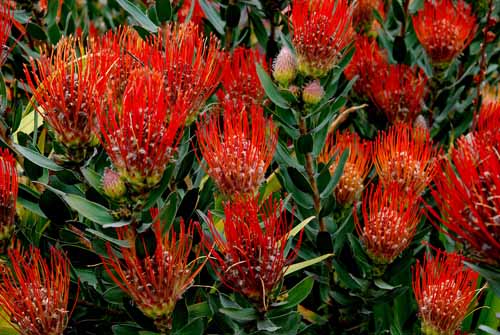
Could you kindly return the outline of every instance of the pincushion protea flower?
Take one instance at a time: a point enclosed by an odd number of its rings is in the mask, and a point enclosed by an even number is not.
[[[204,12],[199,3],[199,0],[183,0],[180,6],[177,11],[178,22],[184,23],[189,17],[192,7],[193,7],[191,15],[190,20],[197,25],[201,24],[203,19],[205,16]],[[174,0],[172,4],[173,5],[178,7],[181,1],[177,0]]]
[[[6,319],[19,334],[26,335],[62,335],[67,325],[71,313],[68,309],[68,304],[70,288],[70,265],[62,252],[52,247],[50,251],[50,258],[48,262],[42,257],[39,249],[32,247],[22,254],[18,249],[9,249],[8,254],[11,265],[0,264],[2,283],[0,287],[0,306],[7,317]]]
[[[45,120],[54,132],[57,142],[65,148],[64,159],[78,164],[88,157],[92,149],[98,142],[92,130],[95,123],[95,117],[96,99],[100,94],[97,89],[100,78],[97,63],[94,57],[86,55],[80,40],[70,37],[61,40],[51,54],[44,52],[39,60],[30,59],[30,67],[25,66],[24,70],[28,84],[33,93],[33,97],[41,108],[39,110]]]
[[[262,107],[253,105],[249,107],[245,106],[243,101],[237,104],[231,103],[225,103],[222,117],[216,113],[209,116],[197,124],[197,137],[201,153],[206,162],[206,171],[212,177],[221,193],[229,198],[255,195],[264,179],[265,173],[272,160],[277,145],[277,131],[271,120],[265,117]]]
[[[373,12],[377,11],[382,18],[385,17],[385,8],[383,0],[358,0],[353,12],[353,25],[357,31],[365,32],[369,32],[374,30],[375,18]]]
[[[14,13],[10,1],[2,1],[2,4],[0,4],[0,49],[1,47],[0,54],[0,66],[2,66],[5,62],[9,53],[9,49],[7,45],[8,38],[10,37],[13,23],[14,19]]]
[[[418,194],[422,193],[426,188],[436,172],[435,158],[439,155],[440,151],[434,149],[429,132],[424,128],[418,127],[413,129],[410,125],[398,124],[393,126],[387,131],[379,133],[377,138],[374,143],[374,163],[376,170],[381,182],[385,185],[396,183],[402,190],[413,189]]]
[[[167,233],[163,234],[163,225],[157,216],[157,211],[151,211],[154,220],[152,228],[156,239],[156,246],[153,253],[149,254],[145,239],[137,242],[143,245],[142,251],[137,250],[136,241],[130,236],[135,236],[135,232],[128,226],[117,229],[118,238],[131,242],[131,247],[120,247],[121,257],[117,256],[108,242],[107,247],[107,253],[109,258],[103,259],[103,265],[115,283],[131,297],[143,314],[155,321],[155,325],[162,334],[166,334],[171,327],[171,317],[177,302],[192,284],[196,276],[202,269],[205,263],[198,265],[196,261],[198,259],[200,248],[196,253],[193,259],[189,258],[192,250],[194,228],[195,224],[191,222],[187,225],[181,220],[178,232],[172,225]],[[200,243],[204,243],[203,236]]]
[[[422,322],[422,333],[428,335],[453,335],[459,329],[462,322],[469,312],[477,293],[476,290],[478,279],[478,274],[471,270],[464,268],[462,262],[463,258],[459,255],[454,253],[448,253],[438,250],[435,257],[431,257],[427,254],[424,259],[422,265],[419,260],[413,269],[413,288],[419,309],[419,315]]]
[[[354,214],[356,229],[361,239],[368,254],[376,264],[389,264],[405,250],[411,242],[423,214],[420,208],[420,198],[411,190],[407,191],[403,191],[396,185],[390,185],[384,186],[378,183],[378,187],[370,186],[364,195],[361,205],[362,216],[364,225],[361,225],[355,207]]]
[[[220,41],[212,34],[208,39],[203,37],[200,27],[191,22],[184,24],[170,24],[163,28],[160,34],[150,41],[151,46],[144,48],[138,56],[144,64],[148,64],[153,68],[164,75],[165,81],[165,94],[171,105],[175,105],[180,100],[184,101],[189,111],[187,123],[191,123],[196,117],[198,111],[202,108],[206,101],[213,93],[219,84],[226,64],[226,54],[220,50]]]
[[[298,61],[299,71],[306,75],[314,77],[321,77],[327,74],[331,69],[335,67],[344,55],[343,51],[351,41],[353,36],[352,21],[353,7],[349,5],[347,0],[327,0],[321,1],[299,0],[292,0],[292,7],[291,22],[293,26],[293,34],[292,41],[298,57]]]
[[[477,29],[476,18],[473,14],[470,6],[463,0],[458,0],[455,5],[452,0],[425,0],[423,9],[416,14],[412,19],[416,35],[434,65],[447,64],[450,62],[467,47],[472,40]]]
[[[344,71],[345,76],[348,80],[352,80],[357,74],[359,77],[353,86],[356,93],[362,96],[369,96],[372,91],[371,86],[373,81],[379,80],[381,72],[385,71],[387,62],[386,56],[380,49],[377,44],[376,40],[372,40],[364,36],[358,36],[355,45],[355,52],[351,61]]]
[[[372,76],[369,87],[371,99],[376,106],[385,114],[390,123],[405,122],[413,122],[420,113],[422,109],[422,104],[426,94],[426,89],[427,79],[420,69],[413,68],[403,64],[386,65],[386,68],[382,67],[378,72],[379,76]]]
[[[97,113],[100,140],[118,173],[139,200],[143,199],[149,191],[158,185],[168,164],[174,153],[181,133],[182,133],[187,110],[182,101],[178,101],[174,106],[169,103],[164,85],[165,79],[162,75],[152,70],[144,68],[132,72],[121,101],[117,102],[110,95],[106,103],[99,106]]]
[[[212,218],[210,217],[209,226],[214,242],[215,247],[209,260],[215,272],[224,285],[233,290],[242,294],[259,305],[260,310],[266,310],[268,305],[279,293],[279,285],[282,281],[286,270],[296,257],[301,244],[302,232],[294,249],[287,255],[285,251],[288,238],[288,233],[292,226],[286,219],[286,215],[283,211],[283,204],[272,199],[268,199],[260,210],[257,199],[240,199],[235,202],[226,204],[224,208],[225,217],[224,226],[224,236],[218,231]],[[204,245],[211,251],[212,245],[207,239]]]
[[[432,193],[442,216],[435,215],[446,228],[449,235],[463,246],[468,255],[482,262],[500,266],[500,160],[499,151],[500,131],[495,134],[489,132],[486,137],[479,134],[473,137],[459,142],[459,146],[452,150],[450,160],[441,160],[440,169],[434,180],[436,187]]]
[[[13,156],[6,150],[0,148],[0,250],[4,250],[7,243],[11,236],[14,229],[16,210],[16,203],[18,191],[18,181],[16,169],[16,162]]]
[[[256,62],[260,63],[267,71],[267,64],[264,55],[255,50],[242,47],[238,47],[234,51],[225,67],[221,81],[223,89],[217,92],[220,102],[225,100],[237,104],[242,100],[246,106],[257,105],[261,104],[266,96],[256,71]]]
[[[321,154],[318,158],[318,161],[326,164],[336,155],[335,159],[330,166],[330,172],[333,174],[344,150],[349,150],[349,156],[344,167],[343,173],[334,191],[337,202],[343,205],[349,205],[359,198],[364,188],[364,181],[370,171],[372,165],[371,154],[371,144],[366,141],[362,141],[356,133],[346,132],[342,133],[338,131],[334,134],[330,134],[326,141],[325,146]]]

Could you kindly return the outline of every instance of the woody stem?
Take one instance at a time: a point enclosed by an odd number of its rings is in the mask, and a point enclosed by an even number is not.
[[[322,217],[320,217],[321,205],[321,200],[315,176],[313,164],[313,158],[311,152],[307,152],[305,155],[306,161],[305,167],[312,190],[313,194],[314,207],[318,218],[320,231],[325,233],[326,229],[326,226]],[[299,123],[300,132],[302,136],[307,135],[308,131],[305,118],[304,116],[300,116]]]

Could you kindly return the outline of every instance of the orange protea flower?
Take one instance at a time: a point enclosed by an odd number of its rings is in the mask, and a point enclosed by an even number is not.
[[[184,123],[187,113],[187,109],[181,100],[175,105],[171,105],[164,86],[165,80],[164,76],[155,71],[144,68],[132,72],[121,101],[117,102],[113,99],[112,95],[108,97],[107,102],[97,109],[98,126],[100,133],[99,139],[110,158],[116,170],[129,187],[130,191],[140,200],[147,196],[148,192],[158,185],[169,162],[175,152],[178,141],[183,130]]]
[[[371,40],[367,37],[363,36],[358,36],[355,45],[356,50],[351,61],[344,71],[345,76],[348,80],[352,80],[357,74],[359,77],[353,86],[356,93],[362,96],[369,96],[373,90],[371,89],[372,83],[380,78],[380,72],[385,71],[387,62],[386,56],[378,46],[376,40]]]
[[[139,57],[145,64],[149,64],[164,75],[166,96],[172,106],[181,100],[188,104],[188,123],[193,121],[199,111],[218,86],[222,75],[226,60],[226,56],[220,49],[220,43],[213,34],[209,39],[204,38],[198,26],[191,22],[190,23],[177,25],[171,24],[167,25],[159,36],[151,40],[152,46],[144,49]]]
[[[14,13],[13,9],[15,9],[15,2],[13,7],[10,2],[4,1],[0,5],[0,48],[1,46],[0,55],[0,67],[4,64],[6,60],[10,50],[7,46],[7,42],[11,34],[12,27],[14,20]]]
[[[325,75],[338,64],[344,55],[344,50],[351,41],[353,37],[352,21],[353,7],[349,5],[347,0],[327,0],[321,1],[299,0],[292,0],[292,7],[291,22],[293,25],[293,34],[292,41],[298,56],[298,61],[299,71],[306,75],[314,77],[321,77]]]
[[[425,0],[423,9],[412,18],[415,31],[418,38],[432,62],[437,65],[446,64],[450,62],[467,47],[472,40],[477,29],[476,18],[473,14],[470,6],[463,0],[459,0],[455,3],[451,0]]]
[[[65,148],[64,160],[76,163],[80,163],[93,152],[93,148],[98,142],[92,130],[95,123],[95,110],[97,102],[96,97],[100,97],[99,86],[99,71],[96,59],[90,55],[86,55],[80,40],[71,37],[61,39],[52,53],[44,52],[39,60],[31,59],[30,67],[25,66],[24,70],[28,84],[33,93],[33,97],[40,107],[39,111],[44,119],[54,132],[56,140]]]
[[[379,71],[379,76],[375,75],[370,82],[371,99],[376,106],[385,114],[390,123],[405,122],[414,122],[417,116],[421,113],[423,100],[425,98],[427,78],[420,69],[413,68],[403,64],[387,65],[384,69],[383,65]]]
[[[16,162],[13,156],[5,149],[0,149],[0,251],[3,251],[7,245],[14,229],[16,212],[16,205],[18,190],[18,181],[16,167]]]
[[[238,47],[234,51],[223,73],[221,82],[223,89],[218,91],[218,96],[220,101],[226,100],[238,104],[239,101],[243,101],[246,106],[257,105],[261,105],[266,95],[258,77],[256,70],[256,62],[260,63],[267,71],[267,65],[265,56],[254,50]]]
[[[435,214],[446,228],[448,233],[453,239],[462,244],[465,250],[472,257],[482,262],[500,266],[500,160],[499,151],[500,131],[495,134],[490,133],[484,135],[475,133],[473,137],[463,138],[457,148],[452,149],[450,160],[443,160],[440,165],[439,173],[435,175],[434,181],[436,188],[432,190],[432,194],[442,215]]]
[[[422,193],[429,184],[436,171],[435,159],[439,153],[433,146],[429,133],[426,129],[418,127],[414,129],[409,125],[402,124],[398,124],[384,132],[380,132],[374,144],[374,164],[378,175],[382,184],[387,185],[395,183],[404,190],[413,189],[418,194]]]
[[[356,133],[347,132],[341,133],[338,131],[334,134],[330,134],[326,141],[326,144],[317,161],[327,164],[335,155],[335,158],[330,167],[330,172],[333,174],[344,150],[349,149],[349,156],[344,167],[343,173],[334,191],[337,202],[343,205],[349,205],[359,198],[364,188],[364,182],[371,168],[372,163],[371,158],[371,144],[366,141],[362,141]]]
[[[0,264],[2,283],[0,287],[0,306],[7,317],[5,318],[21,335],[62,335],[68,323],[71,313],[68,309],[68,305],[70,286],[70,265],[63,253],[52,247],[50,251],[50,259],[48,263],[41,255],[39,249],[32,246],[27,252],[22,253],[17,249],[9,249],[8,254],[11,266]],[[75,297],[75,304],[78,297]]]
[[[264,179],[265,173],[272,160],[277,144],[277,131],[271,120],[265,117],[262,107],[253,105],[249,107],[241,102],[237,105],[230,103],[225,104],[222,117],[216,113],[204,118],[203,122],[197,124],[197,136],[201,153],[206,162],[205,169],[215,182],[220,192],[227,197],[254,196]]]
[[[377,11],[383,19],[385,16],[385,6],[383,0],[358,0],[353,12],[353,25],[357,31],[365,32],[369,32],[374,30],[375,18],[373,12]]]
[[[454,253],[448,253],[438,250],[436,256],[432,258],[427,254],[422,264],[417,259],[417,263],[413,270],[413,288],[419,309],[419,315],[422,322],[422,333],[428,335],[453,335],[459,329],[462,322],[468,314],[475,299],[478,280],[478,274],[471,270],[464,267],[462,263],[463,258],[459,255]]]
[[[411,190],[407,191],[403,191],[396,185],[390,185],[384,186],[380,184],[376,187],[370,186],[364,196],[361,204],[361,208],[364,225],[361,225],[355,208],[353,209],[356,229],[370,258],[377,264],[389,264],[405,250],[411,242],[415,234],[418,225],[423,214],[420,208],[420,198]]]
[[[118,238],[130,242],[130,247],[120,247],[121,257],[117,256],[108,242],[107,247],[108,258],[103,258],[103,264],[113,281],[124,291],[129,295],[143,314],[154,320],[156,326],[160,332],[165,333],[171,328],[171,317],[177,302],[192,284],[196,276],[202,269],[205,263],[198,265],[195,260],[198,259],[200,248],[196,252],[194,258],[190,258],[193,243],[194,223],[190,222],[187,226],[182,219],[177,232],[172,225],[167,233],[163,234],[162,224],[153,210],[153,229],[156,242],[154,252],[150,254],[145,240],[141,237],[132,238],[136,233],[128,226],[117,229]],[[135,244],[143,246],[139,251]]]
[[[287,221],[284,205],[270,198],[266,201],[260,210],[257,199],[239,200],[233,203],[227,203],[224,208],[225,217],[223,237],[216,227],[214,220],[209,215],[209,226],[215,247],[209,260],[215,272],[224,285],[231,289],[244,295],[259,305],[259,309],[265,311],[269,303],[273,301],[278,295],[285,271],[296,257],[301,244],[302,232],[294,249],[287,254],[285,250],[288,243],[288,233],[292,227],[292,223]],[[205,247],[212,251],[212,243],[206,240]]]

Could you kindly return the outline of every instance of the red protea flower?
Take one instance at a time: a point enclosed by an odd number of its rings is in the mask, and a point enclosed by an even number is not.
[[[403,64],[389,65],[380,68],[378,72],[379,76],[372,76],[369,87],[371,99],[376,106],[385,114],[390,123],[405,122],[414,122],[416,118],[421,112],[422,108],[422,104],[426,94],[426,87],[427,79],[420,69],[413,68]]]
[[[360,223],[356,209],[354,209],[354,214],[356,229],[369,256],[375,263],[383,265],[392,263],[408,246],[412,240],[423,213],[420,208],[420,198],[411,190],[405,192],[395,185],[384,186],[380,184],[376,187],[370,186],[364,196],[361,204],[361,208],[364,225]]]
[[[435,257],[430,257],[427,253],[422,264],[417,259],[417,263],[413,271],[413,288],[419,309],[419,315],[422,322],[422,333],[429,335],[453,335],[459,328],[462,322],[469,312],[477,293],[476,289],[478,281],[478,274],[471,270],[464,268],[462,262],[463,258],[459,255],[454,253],[448,253],[438,250]]]
[[[435,214],[446,228],[449,235],[463,246],[466,252],[472,257],[482,262],[500,266],[500,161],[499,150],[500,132],[496,132],[496,138],[490,133],[486,136],[477,135],[459,142],[459,146],[451,151],[450,161],[443,160],[440,165],[440,169],[434,180],[436,187],[432,192],[442,217]]]
[[[344,167],[343,173],[334,191],[337,202],[343,205],[349,205],[359,198],[364,188],[364,181],[370,171],[372,165],[371,156],[371,143],[366,141],[362,141],[356,133],[346,132],[342,133],[338,131],[334,134],[330,134],[327,140],[324,148],[317,161],[327,164],[335,155],[335,158],[330,167],[330,172],[333,174],[337,167],[337,165],[344,150],[349,150],[349,156]]]
[[[372,40],[364,36],[358,36],[355,45],[356,50],[351,61],[344,71],[345,76],[348,80],[352,80],[357,75],[359,76],[354,85],[354,89],[356,93],[362,96],[369,96],[373,91],[371,88],[372,82],[380,79],[381,72],[385,71],[387,62],[386,56],[378,46],[376,40]]]
[[[496,133],[500,132],[500,100],[496,102],[483,103],[480,110],[477,127],[479,131],[486,132],[484,131],[496,132]]]
[[[100,96],[100,92],[98,92],[99,72],[96,59],[90,55],[84,56],[85,52],[79,40],[71,37],[62,39],[51,54],[44,52],[39,60],[31,60],[30,67],[25,66],[24,70],[28,84],[33,93],[33,97],[40,107],[39,111],[44,119],[54,132],[56,140],[65,148],[64,159],[79,164],[92,152],[91,148],[98,144],[96,137],[92,131],[95,121],[96,97]]]
[[[378,175],[382,184],[387,185],[395,183],[399,185],[403,190],[412,189],[418,194],[422,193],[426,188],[432,179],[436,171],[435,159],[441,152],[433,148],[429,133],[426,129],[419,127],[412,129],[411,125],[398,124],[384,132],[380,132],[374,144],[374,164]]]
[[[12,26],[14,21],[14,16],[13,9],[10,3],[4,0],[0,6],[0,48],[1,46],[0,55],[0,66],[2,66],[5,62],[9,53],[10,48],[6,46],[9,36],[10,38]]]
[[[344,50],[351,41],[353,36],[352,21],[353,7],[349,5],[347,0],[327,0],[321,1],[299,0],[292,0],[292,7],[291,22],[293,25],[293,36],[292,41],[298,56],[298,61],[299,71],[306,75],[317,77],[321,77],[325,75],[336,66],[344,54]]]
[[[220,43],[216,37],[211,35],[209,39],[204,38],[198,26],[191,22],[186,24],[173,24],[167,25],[159,36],[151,40],[152,46],[143,50],[139,57],[145,64],[149,64],[155,69],[164,75],[166,96],[172,106],[182,99],[187,105],[189,111],[188,123],[192,122],[209,97],[213,94],[220,81],[226,61],[226,56],[220,49]]]
[[[264,55],[255,50],[238,47],[234,51],[226,65],[221,81],[223,89],[217,92],[220,101],[229,101],[237,104],[242,100],[246,106],[257,105],[261,105],[266,95],[258,77],[256,70],[256,62],[261,63],[266,70],[267,64]]]
[[[432,62],[437,65],[442,64],[447,64],[451,61],[466,48],[473,38],[477,28],[476,19],[470,6],[463,0],[459,0],[455,3],[451,0],[425,0],[423,9],[413,16],[413,23],[416,35]]]
[[[202,269],[205,263],[198,265],[195,260],[199,257],[200,248],[193,258],[189,258],[193,243],[194,223],[190,222],[187,227],[181,219],[178,232],[172,225],[167,233],[163,234],[163,225],[157,217],[157,212],[153,211],[153,230],[156,241],[154,252],[150,254],[145,240],[140,237],[133,238],[135,232],[128,226],[117,229],[118,239],[130,241],[131,247],[120,247],[121,258],[116,255],[110,244],[107,244],[107,253],[109,258],[103,259],[103,265],[115,283],[130,296],[144,315],[153,319],[158,330],[164,333],[171,328],[171,317],[177,302],[192,284],[196,276]],[[143,245],[140,251],[136,245]],[[203,236],[200,243],[204,243]]]
[[[213,237],[215,248],[212,252],[210,262],[215,272],[224,285],[231,289],[244,295],[259,305],[260,310],[266,310],[269,303],[280,293],[279,288],[286,270],[296,257],[301,243],[302,233],[295,247],[287,256],[285,252],[288,238],[288,233],[292,226],[286,219],[286,215],[283,211],[283,204],[271,199],[267,200],[261,210],[256,199],[241,199],[233,203],[227,203],[225,207],[224,236],[217,230],[214,220],[209,216],[209,227]],[[206,240],[205,246],[211,250],[212,244]]]
[[[231,103],[225,103],[222,118],[216,113],[204,118],[202,122],[197,123],[197,137],[201,153],[206,162],[206,171],[212,177],[221,193],[229,198],[255,195],[264,179],[265,173],[272,160],[277,144],[277,131],[271,120],[265,117],[262,107],[254,105],[247,107],[242,101],[237,104]]]
[[[369,32],[374,31],[374,24],[376,21],[373,12],[377,11],[383,19],[385,16],[385,6],[383,0],[358,0],[353,12],[353,25],[357,31],[365,32]]]
[[[8,150],[0,149],[0,250],[4,250],[11,236],[14,229],[16,212],[16,205],[18,190],[18,181],[16,167],[16,162],[13,156],[9,152]]]
[[[52,247],[50,251],[50,259],[48,263],[41,255],[40,250],[31,246],[27,252],[22,253],[17,249],[9,249],[8,254],[11,265],[0,264],[2,283],[0,287],[0,306],[6,315],[5,319],[22,335],[62,335],[68,323],[71,313],[68,309],[68,304],[70,288],[70,265],[63,253]]]
[[[169,162],[174,154],[179,137],[182,132],[187,110],[183,101],[178,101],[176,105],[170,105],[164,85],[165,77],[155,71],[143,68],[133,72],[130,77],[121,101],[117,102],[110,95],[107,102],[98,108],[97,113],[101,142],[117,171],[138,200],[143,199],[149,191],[158,185]]]
[[[189,17],[192,7],[193,7],[190,20],[197,25],[201,24],[203,19],[205,16],[204,12],[200,5],[198,0],[183,0],[181,5],[177,11],[178,22],[184,23]],[[172,5],[179,6],[180,0],[174,0]]]

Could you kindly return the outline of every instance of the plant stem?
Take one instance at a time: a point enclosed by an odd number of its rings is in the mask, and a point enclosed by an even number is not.
[[[313,163],[313,159],[312,154],[313,153],[309,152],[305,154],[306,159],[306,163],[305,167],[313,192],[313,198],[315,211],[316,211],[319,223],[319,228],[321,232],[326,231],[326,226],[322,217],[320,217],[321,205],[321,200],[314,172]],[[302,136],[307,135],[308,131],[305,118],[302,114],[300,117],[299,124],[300,132]]]

